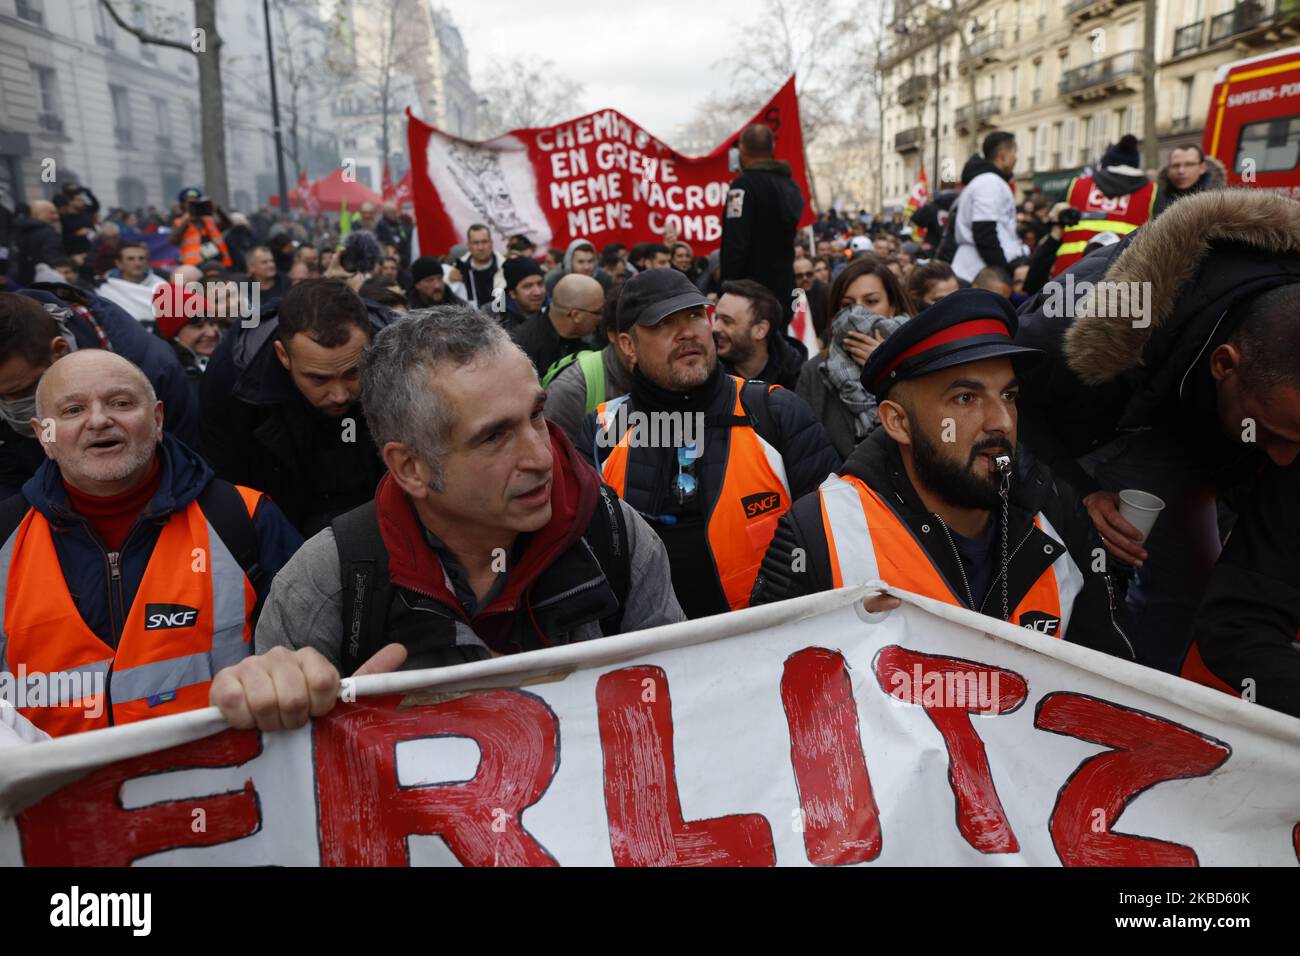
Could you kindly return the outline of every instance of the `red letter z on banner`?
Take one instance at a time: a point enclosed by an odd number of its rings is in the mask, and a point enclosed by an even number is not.
[[[324,866],[409,866],[408,836],[440,834],[457,859],[467,866],[558,865],[552,856],[522,827],[521,812],[541,798],[557,769],[558,720],[543,700],[521,691],[479,692],[443,703],[399,711],[400,696],[375,697],[364,704],[345,704],[315,721],[316,781],[321,817],[321,861]],[[395,749],[399,742],[442,736],[462,736],[475,740],[481,751],[478,772],[464,783],[405,786],[398,784]]]
[[[1059,692],[1046,695],[1039,703],[1034,726],[1114,749],[1084,760],[1061,789],[1051,816],[1050,826],[1054,847],[1063,864],[1070,866],[1196,866],[1200,862],[1191,847],[1150,838],[1110,832],[1113,825],[1130,801],[1158,782],[1204,776],[1223,764],[1232,753],[1229,745],[1165,719],[1080,694]]]
[[[173,848],[213,846],[252,835],[262,825],[256,792],[250,778],[241,791],[160,803],[129,810],[122,807],[119,795],[123,784],[135,778],[181,770],[234,767],[249,762],[261,752],[260,736],[256,732],[231,730],[188,744],[114,763],[68,785],[17,816],[24,860],[28,866],[128,866],[137,859]],[[196,831],[194,810],[202,810],[205,826]]]
[[[780,689],[791,737],[791,758],[803,813],[805,849],[810,862],[819,865],[840,865],[875,860],[881,852],[882,841],[878,810],[868,774],[850,676],[842,654],[814,646],[795,653],[786,660]]]
[[[972,661],[924,654],[893,645],[883,648],[877,655],[873,665],[881,690],[901,701],[922,707],[944,740],[949,756],[949,779],[956,801],[958,830],[972,847],[984,853],[1018,853],[1018,842],[1000,801],[982,741],[971,722],[970,714],[976,712],[1003,714],[1014,712],[1026,700],[1027,682],[1015,672]]]
[[[600,738],[604,755],[605,794],[612,853],[617,866],[772,866],[776,861],[769,823],[761,814],[742,814],[688,822],[683,819],[674,768],[672,712],[666,676],[662,668],[645,666],[621,669],[601,676],[596,687]]]

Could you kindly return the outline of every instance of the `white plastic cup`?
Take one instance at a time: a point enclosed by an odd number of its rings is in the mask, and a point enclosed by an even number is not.
[[[1156,496],[1140,490],[1128,489],[1119,492],[1120,504],[1119,515],[1140,531],[1142,540],[1146,539],[1165,505],[1164,501]]]

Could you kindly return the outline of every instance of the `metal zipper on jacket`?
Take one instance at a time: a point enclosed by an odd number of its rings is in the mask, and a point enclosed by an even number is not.
[[[980,606],[980,612],[982,613],[988,598],[988,594],[992,593],[993,587],[1007,572],[1017,553],[1032,534],[1035,526],[1032,525],[1025,535],[1013,550],[1004,568],[990,585],[988,593]]]
[[[111,693],[111,684],[117,656],[124,633],[127,613],[122,587],[121,558],[127,544],[132,538],[139,523],[137,522],[129,531],[117,551],[108,552],[97,533],[86,523],[90,536],[99,546],[104,554],[110,570],[109,595],[110,630],[113,637],[113,657],[110,661],[105,680],[105,698],[104,707],[110,727],[115,724]],[[114,603],[121,614],[121,628],[117,626],[114,611]]]
[[[957,563],[962,582],[965,589],[969,608],[975,609],[973,596],[959,551],[956,547],[946,523],[937,513],[932,513],[933,517],[937,520],[944,531]]]
[[[544,608],[560,601],[565,600],[579,593],[598,587],[607,580],[603,575],[582,584],[570,588],[539,603],[532,604],[531,607],[535,610]]]
[[[1123,630],[1115,619],[1114,613],[1117,608],[1113,583],[1107,573],[1103,575],[1107,587],[1109,608],[1112,625],[1124,641],[1129,650],[1132,659],[1136,661],[1136,654],[1133,646]]]

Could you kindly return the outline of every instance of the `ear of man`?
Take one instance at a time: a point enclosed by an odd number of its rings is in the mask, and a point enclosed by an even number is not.
[[[1210,357],[1210,368],[1213,378],[1217,381],[1221,381],[1240,371],[1242,357],[1239,349],[1233,343],[1225,343],[1216,347]]]
[[[381,457],[389,472],[402,490],[413,498],[425,498],[429,493],[429,481],[431,473],[428,465],[407,446],[399,442],[389,441],[382,448]]]
[[[910,446],[913,442],[912,434],[914,413],[914,402],[908,388],[908,383],[904,382],[896,385],[891,389],[889,397],[879,402],[877,410],[879,420],[887,435],[900,446]]]

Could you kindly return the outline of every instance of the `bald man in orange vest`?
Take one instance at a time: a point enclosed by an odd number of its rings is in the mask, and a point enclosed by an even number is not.
[[[250,655],[257,611],[275,573],[303,542],[299,534],[261,492],[220,481],[197,454],[162,429],[162,406],[141,370],[112,351],[79,350],[53,364],[39,382],[32,426],[48,459],[17,495],[0,505],[0,694],[34,725],[54,737],[205,707],[214,674]]]

